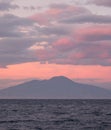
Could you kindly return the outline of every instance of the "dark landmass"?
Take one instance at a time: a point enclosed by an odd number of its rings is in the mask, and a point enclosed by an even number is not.
[[[56,76],[58,77],[54,77],[48,80],[33,80],[29,82],[28,82],[15,86],[0,90],[0,99],[111,99],[111,91],[106,89],[90,85],[77,83],[63,76]]]

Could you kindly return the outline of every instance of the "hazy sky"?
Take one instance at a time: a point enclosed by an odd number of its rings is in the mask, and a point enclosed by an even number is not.
[[[57,1],[51,0],[0,0],[0,87],[2,88],[10,85],[19,83],[21,81],[35,78],[39,79],[48,78],[58,75],[63,75],[76,80],[84,82],[100,83],[105,82],[111,82],[111,18],[111,0],[61,0]]]

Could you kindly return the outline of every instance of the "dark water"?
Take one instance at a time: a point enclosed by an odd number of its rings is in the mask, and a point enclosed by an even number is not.
[[[0,100],[0,130],[111,130],[111,100]]]

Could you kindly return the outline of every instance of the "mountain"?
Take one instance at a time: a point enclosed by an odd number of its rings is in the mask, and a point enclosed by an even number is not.
[[[77,83],[63,76],[56,76],[58,77],[54,77],[48,80],[33,80],[29,82],[28,82],[15,86],[0,90],[0,98],[3,99],[111,99],[111,91],[105,89],[90,85]]]

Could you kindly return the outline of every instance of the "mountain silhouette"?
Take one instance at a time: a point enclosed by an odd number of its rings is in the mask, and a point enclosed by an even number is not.
[[[62,76],[57,76],[47,80],[34,80],[21,84],[15,86],[0,90],[0,98],[3,99],[110,99],[111,97],[111,93],[109,90],[102,88],[101,88],[94,86],[85,84],[77,83],[71,80],[66,77]]]

